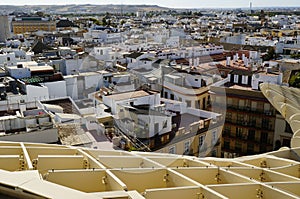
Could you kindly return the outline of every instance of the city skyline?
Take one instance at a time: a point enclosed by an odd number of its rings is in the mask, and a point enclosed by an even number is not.
[[[224,1],[218,0],[210,0],[209,2],[199,1],[194,1],[196,0],[185,2],[177,0],[165,0],[162,4],[160,0],[151,0],[153,1],[146,0],[142,0],[138,2],[131,0],[113,0],[109,2],[105,1],[88,0],[84,2],[80,0],[64,0],[66,1],[54,0],[50,2],[43,0],[37,1],[39,0],[33,0],[29,1],[23,0],[17,0],[9,3],[5,2],[0,2],[0,5],[52,5],[59,4],[57,5],[74,4],[94,4],[98,5],[113,4],[129,4],[138,5],[142,4],[151,5],[157,5],[165,7],[176,8],[242,8],[249,7],[251,1],[253,8],[258,7],[296,7],[300,6],[300,5],[298,0],[287,0],[283,2],[279,1],[275,2],[271,0],[260,1],[260,0],[243,1],[225,0]]]

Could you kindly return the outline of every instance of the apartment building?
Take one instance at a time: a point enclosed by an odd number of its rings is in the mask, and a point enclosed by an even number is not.
[[[16,34],[23,34],[27,32],[35,32],[39,30],[43,31],[47,31],[51,32],[56,30],[56,22],[51,20],[51,19],[39,17],[22,17],[20,18],[15,18],[12,22],[13,33]]]
[[[205,110],[209,101],[208,87],[205,85],[209,84],[207,82],[211,81],[212,84],[212,80],[209,76],[201,75],[195,75],[184,73],[173,73],[164,75],[163,86],[163,91],[162,96],[167,99],[176,100],[186,103],[188,107]]]
[[[203,63],[199,65],[192,67],[185,65],[174,65],[170,67],[166,66],[163,67],[162,96],[167,99],[176,100],[186,103],[188,107],[205,110],[210,102],[209,87],[212,84],[223,79],[220,77],[217,66],[211,62],[209,63]]]
[[[220,156],[220,139],[222,127],[221,116],[220,114],[187,107],[185,103],[178,101],[161,98],[159,92],[148,90],[139,90],[130,92],[104,95],[100,97],[96,97],[97,103],[102,103],[109,108],[112,115],[114,130],[114,134],[119,137],[118,146],[128,150],[138,150],[153,151],[176,154],[183,154],[197,156]],[[100,96],[96,92],[95,96]],[[112,123],[105,121],[110,125]]]
[[[281,73],[272,72],[241,70],[235,70],[229,73],[228,82],[218,86],[211,86],[210,90],[211,100],[212,98],[211,106],[215,112],[225,113],[225,121],[222,136],[222,157],[234,157],[244,155],[263,153],[282,146],[288,146],[292,135],[288,123],[284,122],[282,118],[260,90],[259,84],[262,82],[270,82],[274,84],[281,84],[282,80],[282,76]]]

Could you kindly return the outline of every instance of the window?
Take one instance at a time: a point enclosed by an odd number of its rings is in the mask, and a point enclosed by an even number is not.
[[[256,125],[256,117],[252,115],[249,115],[249,126],[255,127]]]
[[[261,143],[267,143],[268,139],[268,133],[265,132],[261,132],[261,140],[260,138]]]
[[[163,125],[163,128],[167,128],[167,121],[165,121]]]
[[[211,156],[213,157],[217,157],[217,149],[213,149],[215,150],[212,150]]]
[[[231,122],[232,118],[232,113],[230,112],[226,112],[226,121]]]
[[[187,107],[191,107],[191,101],[190,100],[186,100],[187,106]]]
[[[240,151],[241,151],[242,146],[241,142],[237,141],[236,140],[235,146],[235,150]]]
[[[270,104],[269,103],[265,103],[264,106],[264,110],[265,112],[269,112],[270,110]]]
[[[226,125],[225,125],[223,130],[223,134],[226,135],[228,135],[229,136],[231,132],[231,127]]]
[[[214,144],[217,140],[217,132],[215,131],[213,132],[212,133],[212,144]]]
[[[195,107],[196,109],[200,109],[200,100],[196,100],[195,103]]]
[[[178,97],[178,101],[182,101],[182,98],[180,97]]]
[[[238,138],[242,138],[243,134],[243,128],[236,127],[236,137]]]
[[[259,111],[263,111],[264,107],[264,103],[262,102],[258,102],[257,104],[257,108]]]
[[[230,141],[224,141],[224,149],[230,149]]]
[[[267,145],[260,145],[260,153],[263,153],[267,151],[266,146]]]
[[[171,154],[175,154],[176,152],[176,147],[174,146],[169,148],[169,153]]]
[[[251,155],[254,154],[254,144],[252,143],[248,143],[247,148],[247,154]]]
[[[161,143],[163,144],[169,141],[169,135],[165,135],[161,137]]]
[[[250,111],[251,103],[251,101],[247,99],[246,101],[245,99],[245,110]]]
[[[263,117],[262,120],[262,128],[265,129],[269,129],[269,118],[265,117]]]
[[[168,98],[168,92],[164,92],[164,97],[167,98]]]
[[[251,109],[252,111],[256,111],[257,107],[257,102],[252,101],[251,104]]]
[[[205,135],[203,135],[199,137],[199,146],[201,147],[203,144],[205,139]]]
[[[244,124],[244,120],[245,116],[244,114],[237,114],[237,124],[243,125]]]
[[[240,98],[239,103],[239,109],[244,109],[245,104],[245,100],[241,100]]]
[[[206,98],[203,98],[202,101],[202,109],[205,110],[206,106]]]
[[[184,144],[184,152],[185,154],[189,152],[190,146],[190,141],[186,141]]]
[[[249,129],[248,134],[248,140],[253,141],[255,138],[255,130],[251,129]]]
[[[170,99],[173,100],[174,100],[174,94],[170,94]]]
[[[154,126],[154,132],[156,135],[159,131],[159,123],[155,123]]]
[[[285,127],[285,132],[292,134],[293,134],[293,132],[288,122],[286,122]]]

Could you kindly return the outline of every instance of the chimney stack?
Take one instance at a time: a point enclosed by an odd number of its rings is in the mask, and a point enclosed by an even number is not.
[[[227,57],[226,62],[226,66],[230,66],[231,57]]]

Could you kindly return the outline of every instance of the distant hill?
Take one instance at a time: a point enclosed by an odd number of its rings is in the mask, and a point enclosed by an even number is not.
[[[170,8],[162,7],[155,5],[113,5],[115,4],[101,5],[85,4],[79,5],[75,4],[72,4],[68,5],[30,5],[18,6],[4,5],[0,5],[0,14],[8,14],[14,12],[28,12],[39,11],[47,13],[67,14],[70,13],[76,14],[77,12],[78,14],[85,13],[104,13],[108,12],[113,13],[121,13],[121,11],[124,13],[130,13],[140,11],[165,11],[170,10]]]

